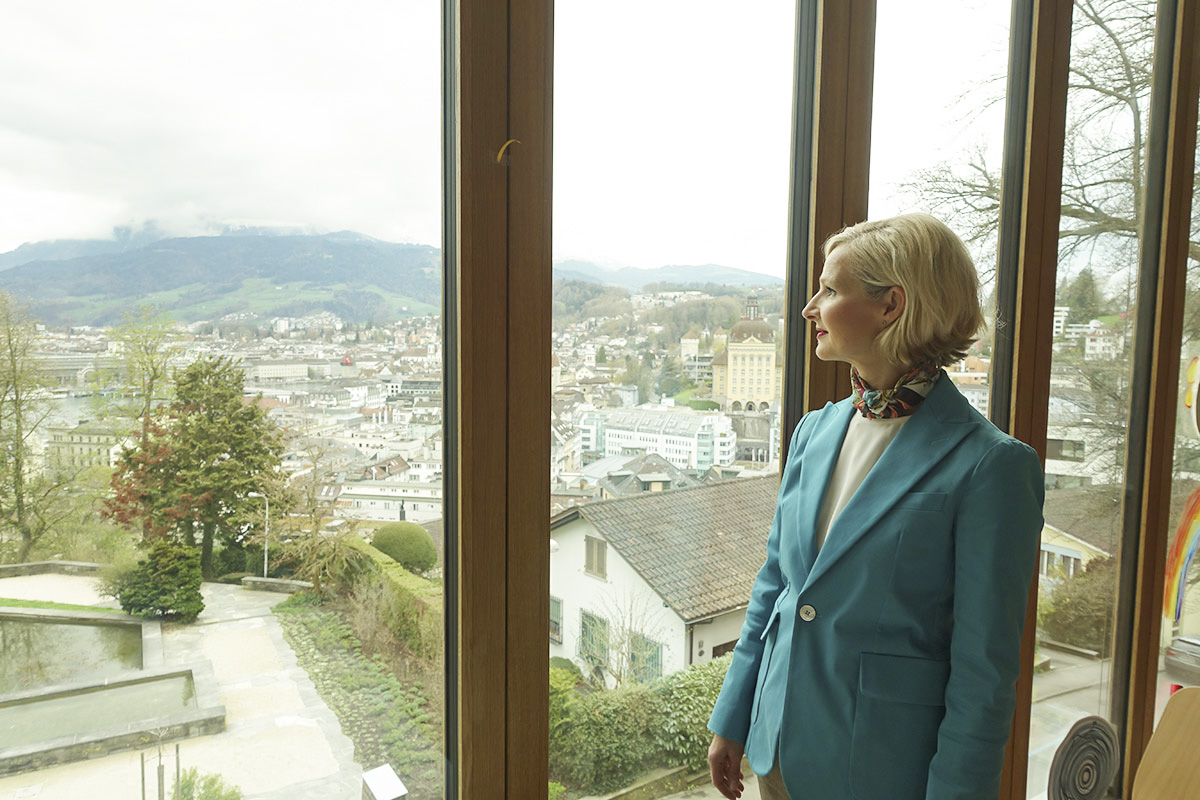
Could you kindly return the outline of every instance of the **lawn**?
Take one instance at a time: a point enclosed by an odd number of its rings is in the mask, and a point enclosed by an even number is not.
[[[4,598],[0,598],[0,606],[7,607],[32,608],[71,611],[105,612],[123,614],[121,609],[105,607],[58,603],[49,601],[40,601]]]

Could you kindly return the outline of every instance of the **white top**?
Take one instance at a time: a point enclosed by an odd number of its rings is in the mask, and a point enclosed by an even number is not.
[[[824,500],[816,531],[817,551],[823,546],[828,530],[886,449],[910,417],[906,416],[887,419],[868,419],[855,412],[843,441]]]

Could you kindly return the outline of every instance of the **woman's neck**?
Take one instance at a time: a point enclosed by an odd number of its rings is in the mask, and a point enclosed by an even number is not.
[[[887,390],[892,389],[902,376],[912,370],[912,366],[888,364],[860,365],[855,363],[855,368],[863,381],[869,388],[877,390]]]

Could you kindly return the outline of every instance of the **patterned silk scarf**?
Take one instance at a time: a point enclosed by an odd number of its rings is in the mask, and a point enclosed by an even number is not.
[[[941,370],[930,364],[920,364],[899,379],[893,388],[886,390],[873,389],[864,382],[855,368],[851,365],[852,403],[862,416],[869,419],[888,419],[911,415],[925,398],[941,375]]]

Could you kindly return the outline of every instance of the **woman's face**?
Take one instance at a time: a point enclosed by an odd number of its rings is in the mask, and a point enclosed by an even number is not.
[[[844,248],[837,248],[826,259],[820,279],[821,288],[805,307],[801,315],[815,325],[817,342],[815,353],[819,359],[852,363],[869,382],[868,373],[878,374],[888,363],[876,350],[875,343],[878,335],[897,315],[894,290],[877,299],[871,298],[859,280],[851,273]]]

